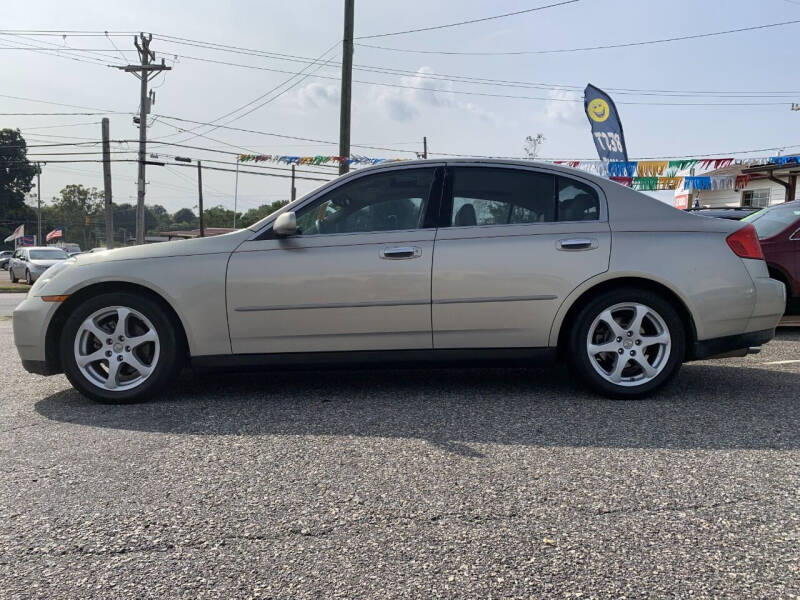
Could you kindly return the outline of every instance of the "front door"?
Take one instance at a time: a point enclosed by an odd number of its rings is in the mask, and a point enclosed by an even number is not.
[[[426,224],[432,201],[438,211],[440,184],[436,167],[398,167],[352,177],[333,188],[329,188],[296,209],[298,234],[280,239],[269,228],[256,239],[244,243],[232,254],[227,273],[228,317],[232,348],[234,354],[373,350],[428,349],[432,348],[430,311],[431,271],[435,228]]]
[[[432,294],[432,319],[435,349],[476,348],[547,347],[554,316],[566,296],[585,280],[608,269],[611,241],[604,200],[600,190],[586,181],[524,167],[475,165],[448,169],[444,208],[435,246]]]

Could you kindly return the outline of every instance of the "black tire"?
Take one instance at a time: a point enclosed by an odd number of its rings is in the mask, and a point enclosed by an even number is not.
[[[169,317],[158,303],[144,296],[128,292],[105,293],[82,302],[67,318],[60,339],[60,355],[65,374],[70,382],[80,393],[98,402],[114,404],[134,403],[147,400],[159,394],[174,377],[182,362],[181,348],[175,326]],[[74,343],[79,330],[84,320],[97,310],[114,306],[121,306],[134,309],[149,319],[157,333],[160,346],[159,355],[154,369],[148,378],[136,387],[128,390],[114,391],[99,387],[89,380],[79,369],[74,354]]]
[[[592,390],[606,397],[617,399],[638,399],[649,395],[669,382],[677,373],[685,357],[686,337],[683,323],[675,307],[669,302],[654,292],[634,287],[626,287],[602,293],[588,302],[577,315],[569,332],[567,349],[567,361],[572,371]],[[607,308],[627,302],[635,302],[648,306],[659,314],[669,332],[671,340],[670,354],[663,369],[652,380],[631,387],[615,384],[601,376],[592,365],[592,359],[586,346],[590,328],[595,319]]]
[[[26,283],[30,286],[33,285],[33,282],[30,271],[26,269],[25,275],[25,279]]]
[[[14,273],[13,268],[9,268],[10,280],[12,283],[16,283],[18,282],[18,278],[16,277]]]

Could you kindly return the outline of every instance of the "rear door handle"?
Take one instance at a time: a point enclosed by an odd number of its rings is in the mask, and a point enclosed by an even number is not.
[[[577,251],[594,249],[598,247],[598,243],[597,239],[585,238],[569,238],[556,241],[556,246],[558,250],[569,251]]]
[[[393,247],[385,248],[380,251],[380,255],[381,259],[394,260],[410,259],[420,257],[422,253],[420,247],[414,246],[404,246],[400,247]]]

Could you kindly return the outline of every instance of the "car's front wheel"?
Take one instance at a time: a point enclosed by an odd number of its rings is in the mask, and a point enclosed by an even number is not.
[[[9,266],[9,270],[10,280],[13,283],[17,283],[18,279],[15,274],[13,268]]]
[[[571,367],[588,386],[605,396],[622,399],[642,398],[663,386],[675,375],[682,364],[685,352],[685,331],[679,315],[671,303],[651,291],[634,288],[626,288],[603,293],[592,300],[579,312],[570,332],[568,348],[568,359]]]
[[[80,304],[67,318],[62,333],[60,346],[61,358],[65,373],[72,385],[83,394],[98,401],[110,403],[127,403],[145,400],[162,390],[175,373],[179,364],[179,347],[175,327],[160,305],[147,297],[125,292],[98,295]]]
[[[29,285],[32,285],[33,283],[32,275],[31,275],[30,271],[26,269],[25,276],[26,283]]]

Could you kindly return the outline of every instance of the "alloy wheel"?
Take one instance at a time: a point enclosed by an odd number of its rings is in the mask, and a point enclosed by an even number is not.
[[[150,377],[158,364],[160,345],[158,333],[148,318],[135,309],[122,306],[113,306],[100,309],[88,316],[79,326],[74,343],[74,358],[78,368],[87,381],[100,388],[113,391],[125,391],[139,386]]]
[[[589,329],[586,344],[586,350],[593,368],[606,380],[615,385],[629,387],[639,386],[651,381],[663,371],[669,361],[672,344],[670,333],[665,321],[653,308],[640,303],[630,302],[616,304],[602,311],[594,320]]]

